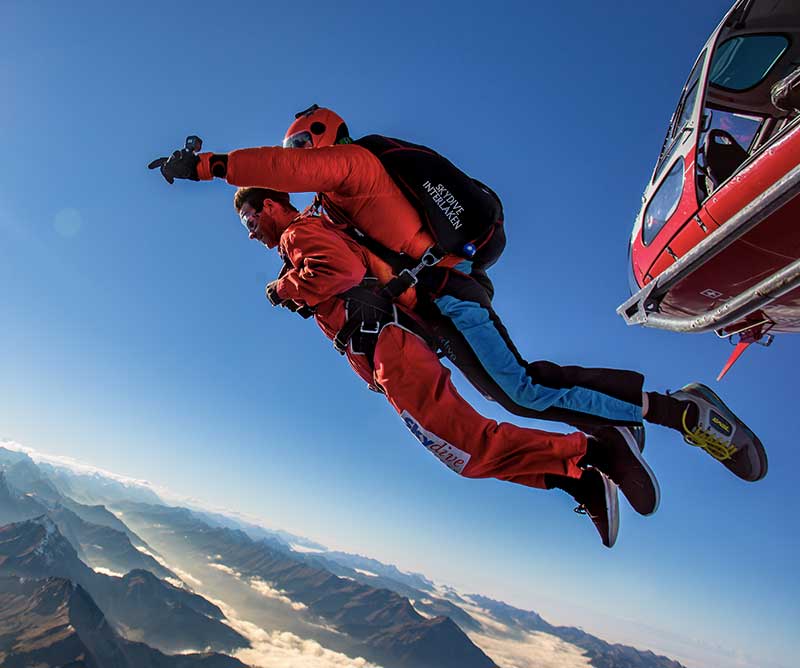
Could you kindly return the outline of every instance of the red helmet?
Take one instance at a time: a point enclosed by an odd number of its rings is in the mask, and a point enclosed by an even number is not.
[[[320,107],[315,104],[305,110],[295,114],[295,120],[287,130],[283,143],[283,148],[317,148],[331,146],[338,143],[349,143],[349,131],[343,119],[337,114],[329,109]]]

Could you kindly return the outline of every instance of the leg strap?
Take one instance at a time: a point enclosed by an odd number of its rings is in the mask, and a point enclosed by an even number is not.
[[[435,350],[436,347],[431,336],[420,323],[395,305],[391,299],[375,291],[379,287],[376,279],[368,278],[362,285],[352,288],[341,295],[345,299],[346,321],[334,338],[333,343],[336,350],[343,354],[349,349],[354,354],[365,354],[371,362],[380,332],[385,326],[392,324],[402,327],[419,337],[430,347]]]

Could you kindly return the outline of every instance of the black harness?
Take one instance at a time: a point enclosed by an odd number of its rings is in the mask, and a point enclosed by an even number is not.
[[[354,355],[366,355],[372,364],[378,337],[383,328],[389,325],[398,326],[416,335],[435,351],[437,347],[432,336],[418,321],[396,306],[393,300],[380,289],[377,279],[368,276],[361,284],[350,289],[338,296],[345,300],[346,321],[334,338],[333,345],[340,354],[345,354],[348,348]]]
[[[360,284],[338,295],[345,303],[345,322],[333,339],[334,348],[343,356],[349,348],[353,354],[366,356],[372,366],[375,347],[380,333],[386,325],[398,326],[418,336],[435,352],[438,348],[433,337],[418,321],[396,306],[395,301],[402,293],[417,282],[417,274],[423,269],[438,263],[442,256],[437,256],[428,251],[417,265],[411,261],[393,278],[381,288],[377,278],[367,277]],[[312,307],[291,302],[289,309],[306,319],[315,314]],[[372,243],[365,243],[358,237],[359,233],[351,225],[343,230],[371,250]],[[279,278],[294,266],[288,257],[281,255],[284,264],[279,273]]]

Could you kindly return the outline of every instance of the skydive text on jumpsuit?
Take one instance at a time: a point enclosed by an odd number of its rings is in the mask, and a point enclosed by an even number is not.
[[[457,473],[461,474],[470,459],[470,454],[459,449],[430,432],[421,427],[415,418],[412,417],[405,409],[401,414],[401,418],[414,436],[419,440],[422,445],[432,453],[449,468]]]

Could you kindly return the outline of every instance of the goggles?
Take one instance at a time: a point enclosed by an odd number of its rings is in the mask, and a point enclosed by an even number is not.
[[[258,219],[259,215],[256,211],[248,214],[246,213],[240,213],[240,220],[242,223],[250,233],[255,233],[258,226]]]
[[[283,148],[313,148],[313,141],[312,134],[307,131],[302,131],[293,134],[285,138],[283,142]]]

